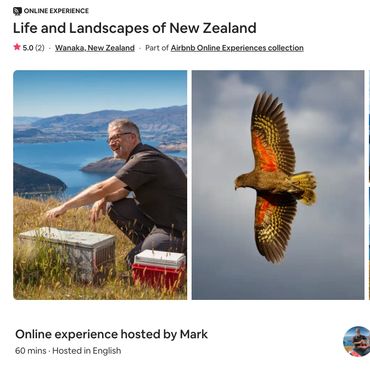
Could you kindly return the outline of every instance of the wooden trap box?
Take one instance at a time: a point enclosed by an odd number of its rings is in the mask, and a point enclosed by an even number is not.
[[[168,252],[152,250],[145,250],[135,256],[132,268],[134,282],[137,282],[149,285],[153,287],[177,288],[182,286],[185,278],[186,264],[186,258],[184,254],[180,253]]]
[[[38,245],[45,245],[49,247],[54,247],[66,257],[67,263],[72,271],[76,273],[76,280],[83,282],[96,282],[104,280],[110,272],[114,272],[115,262],[115,236],[107,234],[103,234],[92,232],[84,232],[64,230],[48,227],[44,227],[37,229],[28,231],[19,234],[19,239],[24,247],[35,247]]]

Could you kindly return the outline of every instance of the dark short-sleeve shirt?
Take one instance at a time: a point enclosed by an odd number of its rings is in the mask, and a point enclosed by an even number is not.
[[[357,335],[353,337],[352,341],[355,347],[356,347],[360,346],[360,342],[364,340],[366,343],[367,338],[363,335],[359,335],[358,337]]]
[[[176,162],[155,148],[139,143],[131,153],[127,161],[122,168],[118,170],[115,176],[122,181],[134,192],[136,201],[139,207],[157,226],[175,230],[181,232],[186,231],[187,225],[187,181],[184,173]]]

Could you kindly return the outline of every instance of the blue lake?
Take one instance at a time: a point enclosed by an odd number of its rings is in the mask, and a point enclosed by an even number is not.
[[[55,176],[63,181],[68,187],[63,196],[69,197],[74,195],[90,185],[109,177],[109,174],[96,174],[81,172],[80,168],[90,163],[112,155],[112,153],[106,143],[105,139],[98,139],[94,141],[75,141],[59,143],[14,144],[14,162],[50,175]],[[185,157],[187,152],[179,152],[175,153],[170,154],[176,156]],[[146,143],[155,147],[159,143],[151,141]]]

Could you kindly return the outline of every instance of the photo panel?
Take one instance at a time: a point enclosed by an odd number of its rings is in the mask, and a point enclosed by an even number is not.
[[[187,207],[187,71],[28,71],[18,70],[13,75],[14,94],[14,299],[186,299]]]
[[[193,71],[192,76],[192,177],[192,252],[193,257],[192,292],[195,299],[364,299],[364,216],[363,212],[364,192],[363,170],[364,166],[363,134],[364,110],[364,71]],[[243,175],[253,172],[252,178]]]

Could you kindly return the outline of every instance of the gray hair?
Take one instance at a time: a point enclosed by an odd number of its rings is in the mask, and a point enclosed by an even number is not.
[[[128,119],[115,119],[109,123],[108,128],[109,129],[119,128],[121,131],[134,133],[137,137],[140,142],[141,140],[140,131],[137,125]]]

